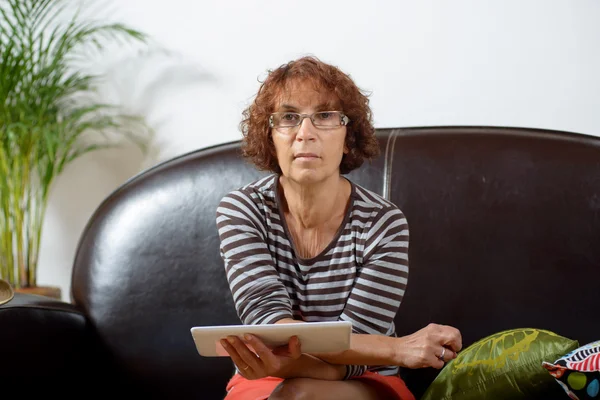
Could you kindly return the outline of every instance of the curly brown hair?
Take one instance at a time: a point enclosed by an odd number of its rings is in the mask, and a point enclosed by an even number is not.
[[[350,120],[347,129],[345,144],[349,152],[343,156],[340,166],[340,174],[346,174],[362,165],[365,159],[369,160],[378,155],[380,151],[379,144],[375,136],[375,129],[372,122],[372,113],[367,95],[360,90],[349,76],[336,67],[325,63],[313,56],[306,56],[282,65],[277,69],[268,71],[268,76],[261,85],[253,103],[243,111],[243,119],[239,126],[243,134],[242,149],[243,156],[248,158],[261,170],[266,170],[277,173],[281,173],[277,158],[269,124],[270,114],[274,112],[275,102],[286,86],[298,79],[311,81],[319,88],[335,94],[341,105],[342,111]]]

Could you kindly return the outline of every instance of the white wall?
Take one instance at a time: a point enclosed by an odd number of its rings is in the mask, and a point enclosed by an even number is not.
[[[71,265],[77,241],[86,221],[104,197],[133,174],[156,162],[201,147],[241,138],[237,127],[242,112],[268,69],[305,54],[313,54],[348,71],[360,87],[372,92],[372,106],[377,127],[437,125],[504,125],[568,130],[600,136],[600,3],[596,0],[485,0],[317,1],[287,2],[275,1],[171,0],[167,1],[119,0],[111,9],[112,16],[148,33],[164,46],[179,53],[181,57],[169,65],[153,60],[125,64],[117,56],[105,60],[111,72],[113,98],[120,99],[133,110],[144,112],[157,131],[153,143],[158,152],[145,158],[132,148],[89,155],[71,165],[57,181],[51,197],[42,242],[39,283],[62,287],[65,301],[69,299]]]

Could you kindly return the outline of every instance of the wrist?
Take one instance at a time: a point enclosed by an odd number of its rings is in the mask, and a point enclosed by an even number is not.
[[[332,368],[332,372],[331,377],[332,378],[328,380],[336,381],[340,381],[344,379],[346,375],[347,371],[347,366],[345,365],[333,364],[329,364]]]
[[[389,365],[395,365],[397,366],[402,365],[404,344],[404,339],[401,337],[393,337],[382,335],[367,335],[367,339],[373,340],[373,344],[378,350],[376,355],[378,359],[378,364]]]
[[[390,337],[389,344],[389,355],[390,365],[404,366],[404,359],[403,350],[405,346],[405,339],[402,337]]]

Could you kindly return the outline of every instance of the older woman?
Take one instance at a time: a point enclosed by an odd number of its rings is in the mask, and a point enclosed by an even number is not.
[[[394,318],[402,300],[409,276],[408,252],[409,234],[407,220],[399,208],[379,195],[357,185],[343,176],[378,154],[379,148],[374,133],[368,99],[348,76],[335,67],[311,57],[304,57],[270,71],[251,106],[245,112],[241,127],[244,134],[244,154],[261,169],[271,171],[271,175],[229,193],[222,199],[217,211],[217,223],[226,273],[238,314],[243,324],[272,324],[339,320],[351,322],[354,329],[350,350],[334,354],[304,354],[296,338],[292,338],[287,347],[270,350],[256,337],[230,337],[221,342],[236,365],[236,372],[227,387],[227,399],[305,398],[332,399],[414,399],[399,376],[397,367],[419,368],[426,367],[441,368],[462,346],[460,333],[453,327],[432,324],[409,336],[396,338]]]

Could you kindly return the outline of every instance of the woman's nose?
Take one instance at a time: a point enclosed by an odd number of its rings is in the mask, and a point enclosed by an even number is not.
[[[313,124],[311,119],[309,117],[305,117],[302,121],[298,129],[296,136],[297,139],[306,140],[310,140],[315,138],[315,129],[316,129]]]

